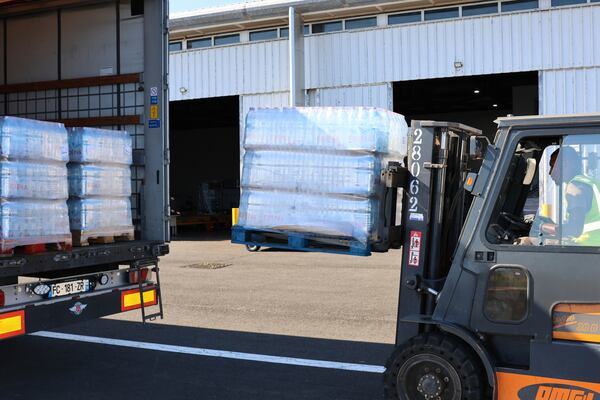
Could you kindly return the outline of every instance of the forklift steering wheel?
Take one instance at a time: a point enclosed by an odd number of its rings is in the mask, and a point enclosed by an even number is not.
[[[511,214],[507,212],[500,212],[500,217],[510,224],[518,229],[525,231],[529,231],[531,227],[529,223],[524,222],[523,219],[513,214]]]

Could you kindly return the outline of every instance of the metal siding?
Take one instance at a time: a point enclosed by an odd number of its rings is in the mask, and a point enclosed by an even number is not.
[[[392,104],[390,84],[380,84],[378,85],[360,86],[317,89],[314,95],[310,97],[309,106],[366,106],[392,109]]]
[[[266,93],[287,90],[288,82],[287,40],[277,40],[196,50],[179,52],[170,55],[171,70],[170,79],[170,92],[171,100],[180,100],[232,95]],[[189,91],[183,94],[179,91],[183,87]]]
[[[375,29],[358,32],[345,32],[307,37],[308,64],[307,87],[312,88],[379,83],[383,82],[536,70],[543,69],[574,68],[600,64],[600,5],[585,5],[577,7],[543,10],[441,21]],[[331,48],[331,41],[335,39],[345,54]],[[340,70],[334,78],[329,73],[331,66]],[[454,61],[461,61],[465,65],[460,69],[454,69]],[[351,60],[348,64],[338,67],[341,60]]]
[[[540,114],[560,114],[583,113],[600,112],[600,67],[588,68],[545,71],[541,72],[540,86]]]
[[[305,76],[307,89],[370,85],[396,81],[498,73],[590,67],[600,65],[600,3],[573,7],[535,10],[517,13],[490,15],[377,28],[306,36],[305,41]],[[270,93],[288,90],[288,51],[287,40],[277,40],[171,53],[171,100],[177,100],[230,95]],[[454,61],[461,61],[464,67],[455,69]],[[180,87],[188,88],[188,93],[181,95]]]

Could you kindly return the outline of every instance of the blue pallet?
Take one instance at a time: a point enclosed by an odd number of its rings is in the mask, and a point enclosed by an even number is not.
[[[312,252],[317,252],[358,256],[371,256],[370,245],[353,240],[347,239],[339,239],[328,237],[322,237],[312,234],[306,234],[294,232],[285,232],[265,230],[246,228],[235,224],[232,228],[232,243],[254,246],[258,246],[290,250]]]

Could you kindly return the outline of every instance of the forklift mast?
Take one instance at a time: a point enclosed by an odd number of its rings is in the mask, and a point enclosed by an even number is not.
[[[397,345],[427,330],[430,326],[406,321],[413,315],[431,316],[434,310],[436,298],[444,284],[471,200],[464,188],[465,181],[470,170],[478,167],[477,162],[473,163],[468,153],[477,142],[484,139],[480,130],[458,123],[426,121],[413,121],[410,129],[407,162],[408,177],[403,198],[402,213],[402,237],[403,249],[396,338]]]

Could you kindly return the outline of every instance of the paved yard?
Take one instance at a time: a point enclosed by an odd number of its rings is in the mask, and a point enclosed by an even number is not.
[[[280,251],[267,249],[251,254],[243,246],[231,244],[227,239],[217,240],[175,241],[171,243],[171,254],[162,260],[161,276],[164,294],[166,319],[162,323],[173,325],[322,338],[391,343],[394,341],[399,279],[400,255],[399,251],[365,257]],[[127,314],[127,319],[136,320],[136,314]]]
[[[366,257],[359,257],[264,250],[258,253],[247,252],[243,246],[232,245],[225,237],[218,240],[201,237],[192,240],[171,242],[171,254],[162,260],[161,271],[166,318],[143,327],[136,312],[64,328],[50,335],[63,339],[31,336],[0,342],[0,357],[7,365],[0,379],[4,399],[28,399],[40,397],[48,399],[288,399],[381,399],[381,368],[393,347],[400,262],[400,251]]]

